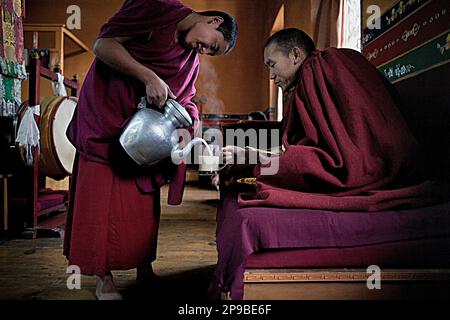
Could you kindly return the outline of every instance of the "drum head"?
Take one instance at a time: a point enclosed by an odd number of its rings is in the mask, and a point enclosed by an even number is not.
[[[77,103],[76,99],[66,98],[59,105],[55,113],[54,118],[52,125],[52,130],[54,146],[57,155],[61,165],[67,172],[71,175],[76,152],[75,148],[68,139],[66,135],[66,131],[74,113]]]

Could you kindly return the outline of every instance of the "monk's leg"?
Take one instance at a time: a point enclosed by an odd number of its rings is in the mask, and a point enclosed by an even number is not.
[[[152,233],[152,237],[150,239],[150,254],[148,258],[144,263],[140,264],[137,268],[136,278],[136,282],[141,285],[152,285],[161,283],[161,278],[155,273],[152,266],[152,262],[156,260],[157,254],[157,241],[161,210],[160,197],[160,190],[158,190],[153,193],[153,209],[152,216],[154,220],[153,224],[155,227]]]

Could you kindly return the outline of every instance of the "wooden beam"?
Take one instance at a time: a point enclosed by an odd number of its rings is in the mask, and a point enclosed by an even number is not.
[[[88,47],[77,37],[70,31],[66,28],[64,27],[62,30],[65,35],[76,44],[85,51],[93,54],[92,50]]]
[[[40,70],[40,75],[45,78],[52,81],[57,81],[57,74],[48,69],[43,67],[41,67]],[[72,89],[79,89],[79,83],[75,81],[66,79],[65,77],[64,82],[64,84],[68,87]]]
[[[76,36],[62,24],[41,24],[25,23],[23,29],[24,27],[24,32],[55,32],[60,31],[71,40],[86,52],[92,53],[93,54],[92,50],[87,46]]]

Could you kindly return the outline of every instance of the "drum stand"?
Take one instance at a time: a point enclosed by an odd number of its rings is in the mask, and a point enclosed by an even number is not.
[[[47,236],[56,227],[65,223],[67,206],[67,203],[57,205],[44,211],[40,211],[39,200],[39,188],[42,183],[42,175],[39,174],[39,161],[37,149],[34,149],[34,164],[28,175],[32,183],[26,183],[27,193],[27,211],[25,224],[26,228],[22,235],[27,238],[34,238],[38,237],[42,234]],[[57,81],[59,69],[55,69],[54,72],[40,65],[39,55],[36,53],[32,53],[30,59],[29,82],[29,106],[40,105],[40,78],[42,77],[52,81]],[[65,86],[71,89],[71,96],[77,97],[79,86],[75,75],[72,80],[63,79]],[[38,216],[55,211],[62,211],[63,213],[47,219],[43,222],[38,222]],[[39,116],[35,116],[35,120],[39,125]]]

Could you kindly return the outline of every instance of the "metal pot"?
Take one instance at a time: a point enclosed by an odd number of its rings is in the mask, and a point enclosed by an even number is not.
[[[135,113],[129,120],[122,132],[119,140],[120,144],[126,153],[140,166],[147,167],[157,163],[170,156],[174,152],[178,152],[178,154],[185,155],[192,146],[191,142],[183,149],[179,148],[177,135],[172,135],[176,129],[187,127],[192,125],[192,120],[186,109],[174,100],[168,99],[165,105],[164,113],[146,107],[146,98],[144,97],[138,107],[141,106],[140,110]]]

